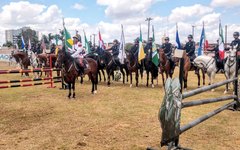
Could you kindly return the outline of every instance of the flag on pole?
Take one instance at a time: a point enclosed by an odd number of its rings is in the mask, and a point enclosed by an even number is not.
[[[100,29],[99,31],[99,46],[101,50],[104,50],[105,48],[105,46],[101,36]]]
[[[83,29],[84,35],[84,39],[85,43],[86,53],[89,54],[90,52],[90,46],[88,41],[86,35],[85,31]]]
[[[31,49],[31,42],[29,38],[28,48],[29,52]]]
[[[140,27],[140,31],[139,44],[138,58],[139,63],[143,58],[144,60],[145,56],[142,40],[142,38],[141,25]]]
[[[159,56],[157,50],[157,48],[155,42],[154,27],[153,25],[152,28],[153,35],[152,46],[152,53],[153,51],[152,56],[152,61],[157,67],[159,64]]]
[[[219,47],[219,55],[221,60],[225,59],[224,58],[224,45],[223,30],[221,25],[221,21],[220,20],[219,27],[219,39],[218,43]]]
[[[204,23],[203,21],[203,26],[201,35],[199,45],[198,52],[198,56],[202,55],[203,54],[203,50],[205,47],[205,32]]]
[[[121,25],[122,32],[121,33],[121,40],[119,50],[119,54],[118,56],[120,60],[121,65],[122,64],[124,64],[124,59],[126,58],[125,47],[125,40],[123,28],[123,25]]]
[[[72,49],[73,41],[70,34],[67,30],[65,26],[64,18],[63,17],[63,21],[64,33],[64,41],[66,49],[64,50]]]
[[[177,49],[181,49],[181,45],[178,32],[178,25],[176,23],[176,41]]]
[[[24,39],[22,34],[21,39],[21,48],[24,49],[25,49],[25,44]]]

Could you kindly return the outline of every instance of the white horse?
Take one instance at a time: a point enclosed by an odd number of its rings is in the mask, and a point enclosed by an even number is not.
[[[216,62],[214,58],[209,56],[201,55],[194,59],[193,63],[196,67],[200,69],[204,69],[206,72],[209,78],[209,85],[213,84],[214,82],[216,71],[217,71]],[[214,91],[213,89],[212,91]]]
[[[31,50],[28,54],[28,55],[30,59],[30,63],[33,68],[38,68],[39,67],[38,60],[36,54],[32,51]],[[39,73],[35,72],[34,75],[35,78],[38,78],[39,77]]]
[[[236,69],[236,50],[237,52],[236,48],[238,46],[234,46],[236,47],[233,47],[227,52],[225,52],[226,60],[225,65],[224,63],[224,67],[225,75],[226,79],[231,79],[235,77]],[[229,85],[227,84],[226,83],[226,88],[224,92],[225,95],[227,93],[229,89]]]

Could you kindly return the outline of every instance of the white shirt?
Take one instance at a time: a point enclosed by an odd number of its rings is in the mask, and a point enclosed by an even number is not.
[[[78,43],[73,45],[71,50],[70,48],[69,51],[69,52],[73,54],[71,56],[75,58],[76,58],[82,55],[83,54],[79,54],[83,52],[83,48],[81,46],[79,42]]]

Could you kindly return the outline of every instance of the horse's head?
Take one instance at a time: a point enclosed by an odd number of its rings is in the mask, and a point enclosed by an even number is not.
[[[236,53],[237,49],[236,51],[237,45],[236,47],[234,46],[233,45],[232,49],[229,50],[229,54],[228,57],[229,61],[234,62],[232,61],[236,61]]]
[[[64,63],[65,55],[66,55],[65,46],[63,48],[58,50],[57,58],[56,61],[55,65],[57,68],[61,68],[62,66],[63,61]]]

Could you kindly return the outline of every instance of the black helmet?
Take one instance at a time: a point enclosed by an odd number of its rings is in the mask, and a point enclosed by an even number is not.
[[[139,42],[139,37],[138,37],[133,41],[137,43]]]
[[[112,41],[118,43],[118,41],[119,40],[115,39]]]
[[[149,41],[153,41],[153,38],[151,37],[150,36]]]
[[[233,36],[239,36],[239,32],[235,32],[234,31]]]
[[[187,36],[189,37],[187,38],[192,38],[193,40],[193,36],[191,34]]]
[[[169,42],[169,37],[165,37],[164,41],[165,40],[168,40]]]

